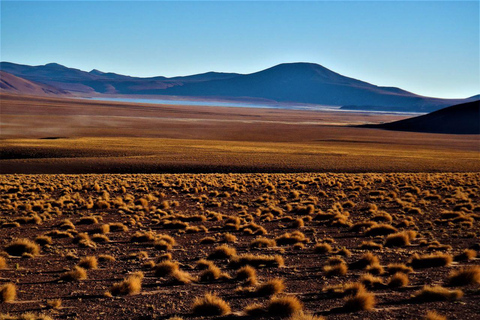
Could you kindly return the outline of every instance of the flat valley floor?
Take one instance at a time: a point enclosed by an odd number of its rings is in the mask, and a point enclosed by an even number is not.
[[[345,112],[309,111],[267,109],[147,105],[67,99],[26,97],[1,94],[1,108],[0,173],[89,173],[262,172],[474,172],[480,171],[480,141],[478,135],[453,135],[399,132],[353,127],[354,125],[398,120],[406,117],[398,115]]]

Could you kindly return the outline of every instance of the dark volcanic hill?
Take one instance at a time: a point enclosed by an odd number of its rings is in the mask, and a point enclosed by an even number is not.
[[[32,82],[19,77],[13,75],[3,71],[0,71],[0,92],[5,92],[18,94],[35,95],[69,95],[67,92],[46,84]]]
[[[253,99],[337,106],[349,109],[365,109],[407,111],[431,111],[455,104],[470,101],[463,99],[440,99],[421,96],[395,87],[382,87],[341,75],[317,64],[307,63],[295,63],[281,64],[259,72],[244,75],[240,74],[211,72],[189,76],[168,78],[162,77],[138,78],[94,70],[87,72],[53,63],[41,66],[28,66],[2,62],[0,69],[25,79],[53,86],[73,93],[90,94],[166,95],[198,97],[202,98],[243,99],[251,101]]]
[[[379,128],[390,130],[418,132],[454,134],[480,134],[480,100],[457,105],[449,107],[424,115],[394,122],[376,125],[368,125],[368,127]]]

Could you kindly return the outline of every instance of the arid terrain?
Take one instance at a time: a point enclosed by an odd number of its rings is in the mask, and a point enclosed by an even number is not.
[[[479,173],[358,174],[299,174],[51,175],[0,175],[1,196],[0,285],[1,312],[16,315],[29,312],[57,319],[168,319],[177,315],[181,319],[211,319],[217,316],[232,319],[271,319],[296,313],[295,319],[406,319],[423,319],[429,310],[452,319],[477,319],[480,312],[480,269],[478,260],[480,220]],[[202,300],[207,293],[216,293],[214,297]]]
[[[1,114],[0,173],[147,173],[178,172],[409,172],[427,172],[450,171],[475,172],[480,170],[480,146],[478,135],[459,135],[401,132],[353,127],[360,124],[386,122],[403,119],[407,115],[363,113],[359,112],[309,111],[269,109],[153,105],[90,101],[78,99],[40,98],[1,94]]]
[[[461,135],[390,131],[357,126],[401,120],[413,115],[380,113],[154,105],[1,94],[0,189],[0,319],[176,319],[265,319],[288,318],[295,320],[344,319],[479,319],[480,269],[478,259],[480,223],[480,148],[478,135]]]

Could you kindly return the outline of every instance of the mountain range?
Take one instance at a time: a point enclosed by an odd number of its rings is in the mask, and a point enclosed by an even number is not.
[[[2,84],[8,73],[36,85],[51,94],[89,96],[113,95],[172,96],[190,97],[200,99],[268,100],[273,102],[314,104],[336,106],[348,109],[431,112],[449,106],[476,100],[478,96],[462,99],[444,99],[421,96],[395,87],[382,87],[341,75],[320,65],[311,63],[291,63],[281,64],[255,73],[245,74],[211,72],[188,76],[167,78],[162,76],[145,78],[134,77],[96,70],[88,72],[54,63],[38,66],[23,65],[7,62],[0,62]],[[23,88],[13,88],[3,84],[0,90],[21,92]]]

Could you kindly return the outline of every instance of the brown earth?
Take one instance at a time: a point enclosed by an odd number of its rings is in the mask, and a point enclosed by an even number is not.
[[[447,286],[449,272],[469,266],[479,266],[479,259],[459,260],[447,265],[416,268],[408,274],[409,284],[400,288],[392,288],[386,285],[391,276],[387,270],[390,263],[408,263],[412,255],[440,252],[453,257],[469,247],[474,253],[479,251],[480,213],[479,173],[403,174],[305,174],[93,175],[0,175],[0,253],[16,238],[35,240],[37,236],[50,234],[54,241],[49,245],[43,245],[38,255],[17,257],[3,253],[7,266],[0,269],[0,285],[13,282],[17,289],[17,300],[0,303],[0,313],[21,314],[25,312],[41,313],[56,319],[167,319],[175,315],[188,319],[211,319],[216,317],[199,317],[192,315],[191,306],[195,298],[214,291],[231,306],[232,312],[227,319],[252,319],[242,316],[246,306],[256,303],[265,306],[270,298],[253,295],[235,276],[237,267],[231,263],[244,253],[279,255],[284,259],[285,266],[257,266],[259,283],[278,278],[283,278],[286,288],[276,296],[297,297],[303,304],[304,311],[324,316],[328,319],[422,319],[428,310],[434,310],[450,319],[473,320],[480,314],[479,284]],[[345,301],[340,286],[350,282],[357,282],[368,270],[354,269],[352,264],[368,251],[377,256],[384,271],[380,270],[378,286],[366,289],[375,295],[376,304],[371,311],[350,312],[343,308]],[[383,245],[387,236],[367,236],[359,222],[390,225],[401,231],[417,231],[409,245],[371,249],[359,248],[363,240]],[[199,281],[200,271],[195,262],[206,257],[220,244],[228,231],[237,238],[227,246],[237,249],[235,254],[226,259],[212,260],[227,276],[214,280]],[[463,290],[463,297],[455,301],[415,301],[411,297],[425,285],[440,285],[452,290]],[[155,276],[153,267],[167,250],[180,267],[192,277],[192,283],[181,284],[170,276]],[[98,268],[87,271],[87,279],[78,281],[60,280],[61,274],[75,267],[86,256],[98,257],[103,254],[111,255],[116,261],[99,262]],[[137,270],[144,273],[141,291],[137,294],[114,297],[105,294],[112,286]],[[177,243],[170,249],[155,248],[153,238],[144,242],[132,241],[132,236],[138,231],[151,233],[157,239],[165,235],[172,236]],[[349,269],[345,275],[328,276],[323,269],[329,259],[340,254]],[[260,237],[276,240],[276,245],[266,248],[250,248],[250,242]],[[110,225],[110,232],[104,229],[108,242],[91,241],[105,223]],[[294,232],[305,236],[286,244],[281,242],[280,236]],[[315,252],[315,243],[330,243],[332,251],[324,253]],[[61,306],[55,309],[48,307],[47,301],[61,299]],[[122,223],[129,228],[123,231],[113,230],[111,223]],[[91,224],[81,224],[80,219],[85,216],[96,218]],[[200,244],[200,239],[213,236],[213,244]],[[261,319],[273,318],[267,313]],[[335,292],[331,286],[340,285]]]

